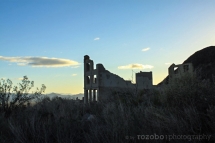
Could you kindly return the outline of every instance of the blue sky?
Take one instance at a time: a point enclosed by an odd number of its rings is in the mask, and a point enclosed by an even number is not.
[[[180,64],[196,51],[211,45],[215,45],[215,20],[214,16],[215,10],[215,0],[161,0],[105,0],[101,1],[95,0],[65,0],[60,1],[40,0],[33,0],[29,1],[25,0],[0,0],[0,78],[9,78],[16,84],[22,77],[26,75],[35,82],[35,86],[39,87],[43,84],[47,85],[46,93],[52,92],[77,94],[78,93],[83,93],[83,56],[87,54],[94,60],[94,64],[101,63],[111,72],[117,74],[126,80],[131,79],[132,69],[130,65],[135,64],[139,66],[139,69],[133,69],[134,72],[145,71],[153,71],[153,84],[159,83],[167,74],[168,63]]]

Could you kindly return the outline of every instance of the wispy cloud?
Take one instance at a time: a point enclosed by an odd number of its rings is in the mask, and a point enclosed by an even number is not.
[[[165,65],[170,65],[172,63],[165,63]]]
[[[77,76],[77,74],[72,74],[72,76]]]
[[[79,63],[75,61],[67,59],[56,58],[40,57],[6,57],[0,56],[0,60],[5,61],[17,63],[17,65],[21,66],[25,66],[40,67],[60,67],[71,66],[75,66],[79,65]]]
[[[21,66],[25,66],[27,64],[25,63],[17,63],[17,65]]]
[[[135,63],[137,64],[131,64],[123,66],[119,66],[118,69],[151,69],[154,67],[151,65],[145,65],[139,64]]]
[[[16,80],[23,80],[23,77],[19,77],[21,78],[16,78]]]
[[[148,48],[145,48],[141,50],[144,52],[150,50],[149,46]]]
[[[79,62],[79,65],[75,66],[70,67],[72,68],[78,68],[80,64]]]
[[[98,37],[94,38],[94,40],[101,40],[99,39],[101,38]]]

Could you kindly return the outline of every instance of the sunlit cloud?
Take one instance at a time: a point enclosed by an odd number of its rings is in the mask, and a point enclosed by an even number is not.
[[[16,64],[20,66],[24,66],[28,63],[18,63]]]
[[[72,76],[77,76],[77,74],[72,74]]]
[[[148,65],[136,64],[128,64],[130,65],[120,66],[119,65],[118,69],[151,69],[154,67],[152,65]]]
[[[94,40],[101,40],[99,39],[101,38],[98,37],[94,38]]]
[[[72,68],[78,68],[80,64],[80,62],[78,66],[72,66]]]
[[[145,48],[141,50],[144,52],[150,50],[149,46],[148,48]]]
[[[19,77],[21,78],[16,78],[16,80],[23,80],[23,77]]]
[[[40,57],[6,57],[0,56],[0,60],[5,61],[17,63],[17,65],[21,66],[25,66],[40,67],[61,67],[76,66],[81,65],[77,62],[72,60],[66,59],[56,58]]]
[[[165,65],[170,65],[172,63],[165,63]]]

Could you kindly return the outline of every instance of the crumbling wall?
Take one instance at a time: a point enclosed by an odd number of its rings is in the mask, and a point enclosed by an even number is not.
[[[189,63],[176,65],[173,63],[168,69],[168,75],[162,82],[157,85],[157,87],[163,86],[162,87],[166,85],[175,83],[178,79],[187,74],[188,74],[192,76],[194,75],[194,68],[192,64],[193,63]]]
[[[152,72],[141,72],[136,74],[136,79],[138,86],[135,86],[137,85],[130,82],[132,81],[127,81],[117,75],[112,73],[105,69],[103,65],[102,64],[98,64],[96,65],[96,69],[94,69],[94,64],[93,62],[88,55],[85,55],[84,58],[84,103],[86,103],[94,101],[98,101],[106,99],[105,95],[106,96],[113,90],[123,90],[134,89],[138,87],[138,89],[145,89],[152,88]]]
[[[131,83],[131,81],[126,81],[122,78],[117,75],[114,74],[107,71],[105,72],[101,72],[100,75],[101,81],[100,85],[104,87],[112,87],[127,88],[134,88],[134,84]]]
[[[84,58],[84,103],[87,103],[93,101],[97,101],[99,97],[98,96],[98,90],[99,90],[98,86],[99,84],[97,76],[98,74],[98,69],[94,69],[94,64],[92,60],[89,59],[91,58],[87,55],[85,55]]]
[[[170,84],[175,82],[176,80],[180,78],[186,74],[188,74],[193,75],[194,71],[194,69],[192,63],[189,63],[176,65],[173,63],[168,69],[169,77],[167,78],[168,82],[167,80],[166,83],[170,83]]]
[[[153,88],[153,83],[152,85],[153,81],[152,76],[152,72],[144,72],[140,71],[139,73],[136,73],[136,82],[138,89],[149,89]]]

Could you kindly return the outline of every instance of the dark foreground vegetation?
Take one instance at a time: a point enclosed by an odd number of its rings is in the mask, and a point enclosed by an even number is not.
[[[111,143],[142,142],[188,142],[215,142],[215,82],[203,81],[188,76],[181,79],[177,84],[166,86],[159,90],[143,91],[137,94],[130,92],[116,92],[110,95],[110,101],[106,103],[95,103],[87,106],[69,99],[55,98],[51,99],[45,98],[38,100],[35,105],[25,105],[23,104],[12,109],[9,115],[5,116],[5,111],[0,113],[0,142],[3,143],[84,143]],[[91,113],[91,118],[86,119]]]

